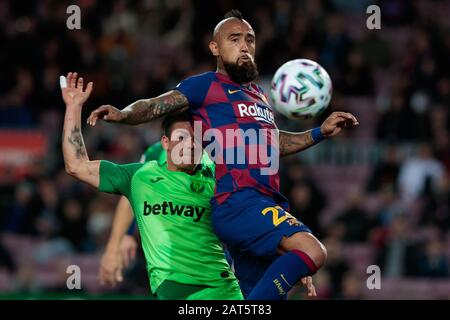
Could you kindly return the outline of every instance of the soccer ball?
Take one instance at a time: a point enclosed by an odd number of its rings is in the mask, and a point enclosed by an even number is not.
[[[277,70],[272,80],[270,95],[274,108],[282,114],[291,119],[305,119],[314,117],[320,114],[328,107],[332,94],[332,83],[327,71],[317,63],[311,60],[305,59],[296,59],[285,63]]]

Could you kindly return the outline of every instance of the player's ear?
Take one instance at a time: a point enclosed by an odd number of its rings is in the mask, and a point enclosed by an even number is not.
[[[167,136],[163,135],[161,138],[161,142],[163,149],[167,151],[169,147],[169,144],[170,140]]]
[[[217,42],[213,41],[210,41],[209,46],[209,48],[211,52],[215,57],[219,56],[219,51]]]

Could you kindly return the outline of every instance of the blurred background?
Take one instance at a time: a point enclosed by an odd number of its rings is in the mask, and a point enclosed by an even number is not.
[[[110,294],[124,298],[143,297],[148,293],[148,280],[142,253],[126,273],[126,281],[116,289],[101,287],[97,280],[98,265],[109,233],[117,197],[100,193],[76,181],[64,172],[60,140],[64,110],[59,87],[58,75],[77,70],[86,80],[95,82],[95,89],[83,112],[83,120],[100,104],[112,104],[121,109],[138,99],[158,95],[172,88],[186,76],[216,69],[207,47],[214,26],[229,9],[239,8],[256,31],[260,84],[268,90],[273,72],[286,61],[298,58],[317,60],[330,74],[335,88],[330,107],[320,118],[296,122],[277,116],[278,127],[287,130],[305,130],[319,124],[331,111],[350,111],[358,117],[360,126],[295,156],[283,159],[281,166],[283,192],[290,198],[293,213],[309,226],[328,248],[328,263],[314,277],[319,299],[450,299],[450,143],[449,136],[450,114],[450,1],[368,0],[228,1],[141,0],[5,1],[0,3],[0,298],[45,297],[72,294],[66,287],[66,267],[71,264],[80,265],[82,290],[77,294],[98,297]],[[90,159],[108,159],[119,163],[136,162],[145,148],[160,138],[159,122],[133,127],[101,123],[94,128],[82,128]],[[381,30],[368,30],[366,8],[373,3],[381,7]],[[66,7],[76,3],[81,9],[81,30],[68,30]],[[369,290],[366,285],[368,265],[378,265],[381,270],[381,290]],[[293,291],[291,299],[305,299],[299,291]]]

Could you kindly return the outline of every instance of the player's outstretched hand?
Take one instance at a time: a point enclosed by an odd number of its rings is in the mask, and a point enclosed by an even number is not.
[[[88,83],[84,90],[84,81],[82,77],[78,78],[78,74],[75,72],[69,72],[66,77],[60,75],[60,85],[62,93],[63,99],[66,105],[77,105],[82,106],[89,97],[92,91],[93,87],[93,82]]]
[[[111,105],[102,105],[102,106],[93,111],[90,115],[87,120],[87,123],[92,126],[96,126],[95,125],[98,119],[101,119],[108,122],[121,122],[124,118],[124,114],[118,109]]]
[[[123,281],[122,268],[123,270],[122,262],[122,258],[119,250],[107,250],[102,257],[100,265],[98,277],[101,285],[105,285],[115,287],[117,283]]]
[[[122,258],[122,264],[124,268],[127,268],[131,262],[135,259],[136,255],[137,247],[137,242],[133,236],[129,235],[124,235],[121,241],[120,246],[120,250]]]
[[[301,279],[301,285],[307,289],[307,292],[309,297],[313,297],[317,296],[315,287],[313,283],[312,278],[313,277],[309,276]]]
[[[355,116],[350,113],[342,112],[334,112],[328,117],[327,117],[321,126],[321,130],[322,134],[326,137],[331,137],[335,136],[340,133],[343,128],[360,125]]]

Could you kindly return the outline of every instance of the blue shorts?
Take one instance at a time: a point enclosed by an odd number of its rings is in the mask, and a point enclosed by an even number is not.
[[[273,199],[252,189],[245,189],[234,193],[221,205],[213,204],[212,211],[212,225],[214,231],[221,241],[225,243],[233,259],[236,276],[239,280],[244,296],[256,284],[270,264],[278,257],[277,249],[282,238],[290,236],[298,232],[311,232],[311,230],[285,210],[289,206],[286,202],[278,203]]]

